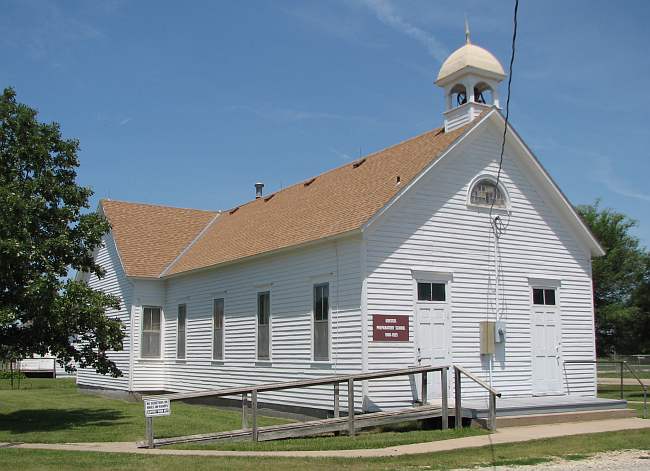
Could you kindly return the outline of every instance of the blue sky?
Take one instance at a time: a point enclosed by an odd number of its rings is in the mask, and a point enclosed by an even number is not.
[[[509,55],[513,2],[369,0],[207,2],[125,1],[60,1],[3,0],[0,18],[0,86],[15,86],[19,100],[38,108],[42,120],[60,122],[65,135],[81,139],[80,183],[91,186],[99,197],[210,209],[227,209],[253,197],[253,182],[263,180],[269,192],[441,125],[444,96],[432,83],[443,58],[464,43],[464,15],[468,16],[474,42],[494,52],[506,67]],[[512,123],[575,205],[602,198],[602,204],[624,212],[639,221],[638,236],[650,247],[650,130],[650,55],[647,50],[650,40],[650,1],[521,1],[518,52],[515,64],[511,110]]]

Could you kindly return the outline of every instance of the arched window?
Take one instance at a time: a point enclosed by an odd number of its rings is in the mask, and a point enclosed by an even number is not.
[[[485,206],[492,206],[494,202],[494,207],[499,208],[506,208],[506,200],[501,190],[497,187],[496,183],[489,179],[481,179],[475,183],[470,192],[470,202],[472,205]]]
[[[487,104],[489,105],[493,103],[493,97],[492,88],[488,84],[484,82],[480,82],[475,85],[474,90],[474,98],[477,103]]]
[[[451,98],[451,107],[457,107],[462,105],[467,102],[467,94],[465,86],[461,84],[457,84],[452,87],[450,92]]]

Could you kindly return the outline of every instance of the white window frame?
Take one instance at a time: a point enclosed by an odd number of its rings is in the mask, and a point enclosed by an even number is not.
[[[511,211],[511,198],[501,178],[497,186],[497,178],[490,174],[481,174],[472,179],[468,187],[466,198],[466,204],[468,208],[490,209],[491,205],[487,204],[476,204],[471,201],[471,195],[474,188],[480,181],[487,180],[494,184],[502,194],[504,201],[504,206],[500,206],[494,205],[493,209],[494,211],[509,212]]]
[[[163,323],[164,315],[163,311],[162,306],[152,305],[141,305],[140,326],[140,336],[139,355],[140,359],[149,360],[159,360],[163,358]],[[157,356],[143,355],[144,323],[145,309],[158,309],[160,318],[159,323],[159,355]]]
[[[180,303],[177,307],[176,332],[176,360],[186,360],[187,356],[187,314],[188,312],[186,303]],[[183,345],[184,349],[183,356],[179,356],[180,325],[180,310],[182,306],[184,310],[183,341]]]
[[[270,286],[257,287],[255,297],[255,313],[254,317],[255,327],[255,362],[268,363],[272,361],[273,330],[272,313],[273,312],[272,305],[272,292]],[[269,310],[268,321],[268,358],[260,358],[259,353],[259,295],[268,293]]]
[[[211,360],[216,362],[225,361],[225,344],[226,336],[225,338],[226,326],[226,309],[225,296],[216,296],[212,298],[212,313],[211,317],[212,319],[211,324],[212,328],[211,339]],[[215,302],[221,299],[222,305],[221,332],[221,358],[215,358],[215,339],[216,341],[215,332]]]
[[[313,280],[311,284],[311,300],[310,321],[311,343],[310,341],[311,357],[311,361],[314,363],[330,363],[332,356],[332,288],[331,290],[332,283],[330,279],[325,279],[321,280]],[[327,325],[328,347],[327,358],[321,358],[317,359],[315,355],[315,323],[316,325],[314,308],[315,302],[315,291],[316,287],[326,285],[328,288],[328,312]]]

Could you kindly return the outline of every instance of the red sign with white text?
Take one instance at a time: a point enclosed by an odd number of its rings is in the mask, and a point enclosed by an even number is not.
[[[409,315],[385,315],[373,314],[373,341],[404,342],[409,340]]]

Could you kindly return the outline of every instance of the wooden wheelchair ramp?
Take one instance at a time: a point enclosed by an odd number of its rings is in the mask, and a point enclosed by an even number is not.
[[[262,441],[313,436],[336,432],[346,432],[350,429],[348,417],[336,417],[324,419],[261,427],[257,429],[257,440]],[[442,409],[438,406],[426,405],[396,410],[361,414],[356,415],[354,419],[355,430],[359,430],[399,422],[421,420],[442,416]],[[241,429],[233,431],[214,433],[192,435],[180,437],[154,439],[154,446],[161,446],[194,442],[208,442],[236,440],[249,440],[253,439],[252,429]]]
[[[450,416],[447,379],[450,368],[454,370],[454,403],[453,416],[462,417],[461,400],[461,374],[487,390],[489,394],[489,417],[488,422],[491,429],[496,428],[496,399],[500,394],[482,381],[458,365],[446,365],[444,366],[424,366],[367,373],[340,375],[283,382],[258,384],[244,387],[170,394],[144,397],[146,422],[146,439],[139,446],[151,448],[159,446],[192,442],[230,440],[242,440],[263,441],[287,438],[304,437],[336,432],[344,432],[351,437],[360,429],[401,422],[422,420],[441,416],[441,428],[447,430]],[[149,409],[162,404],[162,408],[169,414],[169,402],[175,400],[184,400],[202,397],[241,397],[242,413],[242,429],[224,432],[191,435],[169,438],[154,438],[154,417],[147,414]],[[332,418],[261,427],[257,424],[258,412],[258,394],[273,391],[296,389],[325,385],[333,386]],[[435,404],[417,404],[411,407],[385,411],[357,414],[355,408],[355,382],[358,386],[362,381],[392,377],[421,375],[420,388],[420,398],[427,398],[429,374],[440,374],[441,399]],[[347,391],[347,415],[341,417],[340,404],[340,391],[342,384]],[[461,428],[461,420],[455,420],[455,428]]]

